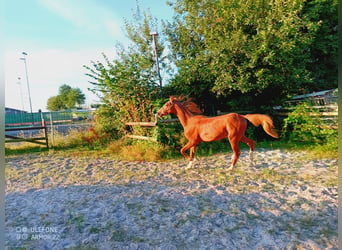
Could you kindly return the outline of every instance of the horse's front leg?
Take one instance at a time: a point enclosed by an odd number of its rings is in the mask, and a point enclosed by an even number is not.
[[[192,148],[191,146],[190,153],[190,158],[188,166],[185,168],[188,169],[192,168],[194,160],[195,150],[196,150],[196,146],[195,144]]]
[[[181,153],[188,161],[189,159],[189,163],[187,167],[185,168],[187,169],[191,168],[193,163],[193,160],[195,152],[196,146],[197,144],[191,141],[190,141],[181,149]],[[190,154],[190,158],[185,152],[189,149],[190,149],[191,147]]]

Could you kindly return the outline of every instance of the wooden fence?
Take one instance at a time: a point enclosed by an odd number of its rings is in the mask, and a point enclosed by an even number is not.
[[[318,116],[320,120],[324,121],[331,129],[338,129],[338,122],[337,124],[338,118],[338,105],[334,105],[330,104],[332,105],[326,105],[320,106],[316,105],[311,107],[319,112],[315,113],[310,113],[311,116],[316,117]],[[274,114],[277,116],[283,117],[287,117],[293,110],[295,107],[290,107],[280,110],[279,110]]]
[[[158,120],[158,118],[159,117],[155,116],[155,121],[153,122],[128,122],[124,124],[127,126],[135,126],[146,127],[150,127],[152,128],[158,126],[158,124],[172,123],[179,122],[178,118],[165,120]],[[156,138],[147,136],[133,135],[129,134],[125,136],[128,138],[143,140],[157,141]]]
[[[46,123],[44,119],[42,119],[41,126],[36,126],[11,128],[5,128],[5,139],[5,143],[22,142],[28,142],[37,144],[41,145],[45,145],[48,149],[49,148],[48,141],[47,130]],[[34,131],[39,130],[43,130],[44,132],[44,136],[42,137],[34,137],[28,138],[24,137],[20,137],[7,134],[6,133],[6,132],[19,131],[31,131],[29,130]]]

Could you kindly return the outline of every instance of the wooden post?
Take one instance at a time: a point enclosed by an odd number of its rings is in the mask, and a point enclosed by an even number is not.
[[[51,130],[52,142],[52,146],[54,146],[54,130],[53,125],[52,114],[50,111],[50,124]]]
[[[48,139],[47,130],[46,123],[44,119],[42,119],[42,124],[44,131],[45,138],[46,140],[46,146],[49,150]]]

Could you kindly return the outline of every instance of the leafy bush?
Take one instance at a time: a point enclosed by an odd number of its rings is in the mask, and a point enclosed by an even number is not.
[[[317,144],[330,142],[335,140],[338,132],[330,128],[320,117],[320,113],[307,103],[303,103],[296,106],[294,110],[290,113],[286,119],[284,119],[284,123],[282,135],[283,139],[294,142],[304,142]]]
[[[157,140],[159,142],[162,144],[171,146],[172,147],[178,148],[185,145],[186,144],[186,140],[183,134],[183,128],[180,123],[176,123],[162,124],[157,126],[154,130],[154,136]]]
[[[96,110],[95,117],[96,125],[96,129],[100,131],[104,131],[111,134],[113,138],[117,139],[121,136],[119,136],[120,132],[119,132],[121,127],[122,130],[123,126],[119,121],[117,114],[114,109],[110,106],[106,105],[102,105]]]
[[[85,131],[82,135],[82,140],[83,144],[88,146],[89,147],[101,147],[105,146],[112,141],[112,135],[103,130],[99,130],[94,128],[90,128],[89,130]]]
[[[126,60],[121,60],[117,59],[112,62],[104,55],[107,65],[100,63],[93,63],[94,70],[87,67],[93,74],[87,74],[97,81],[92,83],[95,87],[91,89],[96,95],[100,93],[103,104],[96,114],[98,118],[97,123],[100,128],[108,132],[115,132],[121,138],[125,133],[125,122],[146,122],[154,120],[154,109],[153,100],[157,100],[158,90],[155,85],[150,76],[141,70],[138,65],[142,64],[143,59],[134,55],[127,56]],[[135,126],[133,130],[137,129]]]

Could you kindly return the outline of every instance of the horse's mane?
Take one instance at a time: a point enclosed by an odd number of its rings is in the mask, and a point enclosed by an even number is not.
[[[198,115],[203,113],[202,112],[197,105],[192,100],[192,98],[188,98],[188,96],[184,96],[182,95],[175,98],[176,100],[181,102],[182,107],[187,111],[194,115]],[[187,99],[184,101],[182,100]]]

